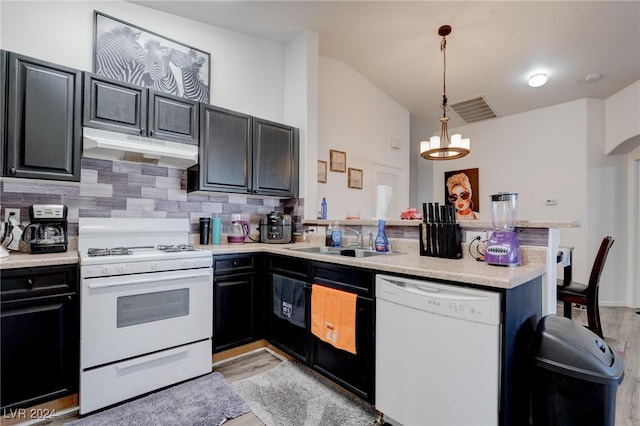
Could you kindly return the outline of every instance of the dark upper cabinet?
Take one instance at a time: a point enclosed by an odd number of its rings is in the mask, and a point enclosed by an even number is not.
[[[249,115],[209,105],[201,104],[200,125],[201,138],[199,164],[189,169],[187,175],[187,191],[205,190],[209,191],[243,193],[287,198],[297,196],[298,184],[298,159],[299,131],[292,127],[256,118]]]
[[[261,119],[253,118],[253,178],[252,193],[262,195],[272,195],[286,197],[297,197],[298,185],[299,131],[295,128]]]
[[[189,169],[187,175],[187,190],[201,190],[244,193],[248,192],[252,176],[251,163],[252,135],[251,116],[237,112],[209,105],[201,104],[200,109],[200,126],[201,140],[198,164]]]
[[[199,102],[150,90],[148,104],[148,135],[151,137],[159,138],[171,141],[198,145],[199,125],[198,127]]]
[[[114,131],[120,133],[146,136],[147,103],[148,99],[146,88],[113,80],[96,75],[85,73],[83,125],[100,129]]]
[[[5,174],[12,177],[45,179],[71,181],[80,181],[82,71],[58,65],[9,52],[8,57],[8,78],[6,107],[7,127],[6,141]]]
[[[171,141],[192,144],[198,144],[198,102],[176,96],[156,92],[143,87],[114,80],[93,74],[85,73],[84,102],[84,115],[83,122],[85,126],[126,134],[153,137]]]
[[[0,404],[4,414],[76,393],[79,381],[79,318],[77,265],[71,265],[3,270],[0,308],[2,312],[1,325],[1,381]]]

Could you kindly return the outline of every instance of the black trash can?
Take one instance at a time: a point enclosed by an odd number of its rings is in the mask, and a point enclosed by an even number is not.
[[[573,320],[555,315],[547,315],[539,321],[531,349],[533,360],[532,395],[532,419],[535,426],[614,425],[617,386],[621,383],[624,373],[624,366],[621,358],[597,335]]]

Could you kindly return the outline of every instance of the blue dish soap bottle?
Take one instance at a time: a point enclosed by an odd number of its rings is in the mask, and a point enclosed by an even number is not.
[[[385,220],[378,220],[378,233],[375,240],[375,250],[378,252],[388,252],[388,241],[387,237],[385,233]]]
[[[341,247],[342,245],[342,232],[340,229],[338,222],[336,221],[332,230],[331,237],[332,243],[332,247]]]

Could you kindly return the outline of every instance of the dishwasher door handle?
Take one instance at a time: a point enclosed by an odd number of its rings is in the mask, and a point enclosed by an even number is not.
[[[461,302],[480,301],[489,300],[489,298],[481,296],[475,296],[446,291],[442,291],[439,289],[426,286],[422,286],[409,283],[404,283],[404,287],[398,286],[394,286],[397,291],[403,291],[415,294],[432,297],[437,299]]]

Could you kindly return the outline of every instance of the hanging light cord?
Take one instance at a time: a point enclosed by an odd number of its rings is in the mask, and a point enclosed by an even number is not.
[[[443,101],[441,107],[443,111],[444,116],[446,117],[447,103],[446,88],[446,37],[442,36],[440,49],[443,54]]]

